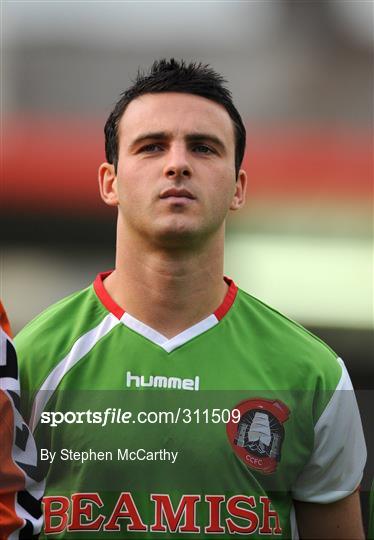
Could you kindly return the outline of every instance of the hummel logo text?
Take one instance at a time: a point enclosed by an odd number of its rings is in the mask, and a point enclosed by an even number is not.
[[[147,382],[145,376],[132,375],[130,371],[127,371],[126,376],[126,387],[131,387],[134,382],[135,387],[149,387],[165,389],[180,389],[185,390],[198,391],[200,380],[198,375],[193,379],[186,378],[184,379],[177,377],[169,377],[157,375],[149,375]]]

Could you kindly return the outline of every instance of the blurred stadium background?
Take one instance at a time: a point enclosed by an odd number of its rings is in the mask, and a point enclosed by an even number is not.
[[[100,202],[96,180],[98,164],[104,159],[103,126],[114,102],[139,68],[148,66],[155,58],[172,56],[206,62],[225,75],[247,126],[248,141],[245,165],[250,181],[246,210],[230,218],[227,231],[226,273],[232,276],[242,287],[298,321],[328,342],[347,361],[363,412],[369,450],[373,456],[373,423],[369,411],[374,401],[373,318],[373,168],[372,154],[373,100],[373,2],[357,0],[278,0],[241,2],[32,2],[2,1],[2,178],[1,215],[3,236],[1,293],[15,332],[52,302],[92,282],[97,272],[113,267],[115,239],[115,212]],[[368,465],[363,490],[367,490],[374,472],[372,460]]]

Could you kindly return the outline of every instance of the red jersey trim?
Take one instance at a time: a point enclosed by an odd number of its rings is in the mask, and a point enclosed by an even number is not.
[[[94,289],[97,296],[106,309],[113,314],[120,320],[126,311],[122,308],[114,301],[105,288],[103,283],[104,279],[110,275],[113,270],[108,271],[104,272],[98,274],[93,284]]]
[[[214,314],[219,321],[223,318],[230,309],[234,302],[238,291],[238,288],[234,281],[229,278],[225,276],[224,278],[225,282],[230,286],[223,301],[219,307],[214,311]]]
[[[103,283],[104,279],[112,273],[112,270],[104,272],[98,274],[93,284],[95,292],[101,302],[106,308],[120,320],[126,311],[122,308],[114,301],[105,288]],[[224,317],[231,307],[236,297],[238,289],[234,281],[227,277],[224,277],[225,282],[230,286],[223,301],[219,307],[213,313],[219,321]]]

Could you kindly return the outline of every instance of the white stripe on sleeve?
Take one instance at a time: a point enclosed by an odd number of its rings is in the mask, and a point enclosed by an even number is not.
[[[366,448],[360,416],[354,392],[350,378],[343,361],[338,359],[342,369],[342,374],[335,392],[315,426],[314,450],[311,457],[293,487],[292,491],[294,499],[307,502],[328,504],[343,498],[355,491],[361,480],[366,460]]]
[[[45,380],[36,395],[34,401],[30,421],[30,429],[34,432],[43,411],[47,403],[55,391],[60,382],[69,370],[74,366],[95,346],[97,342],[121,322],[113,314],[108,314],[97,326],[84,334],[76,341],[67,355],[58,363]]]

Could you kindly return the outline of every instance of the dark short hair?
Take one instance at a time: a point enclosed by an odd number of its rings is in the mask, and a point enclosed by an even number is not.
[[[231,93],[225,86],[226,80],[208,65],[192,62],[188,64],[184,60],[178,61],[173,58],[169,60],[163,59],[154,62],[148,72],[139,71],[135,80],[131,86],[121,94],[106,122],[104,130],[105,136],[105,146],[106,158],[109,163],[113,164],[117,171],[118,159],[118,129],[121,118],[130,102],[142,95],[152,93],[173,92],[188,93],[204,97],[220,104],[225,108],[232,120],[234,126],[235,140],[235,167],[237,176],[243,159],[246,141],[246,131],[240,115],[233,103]]]

